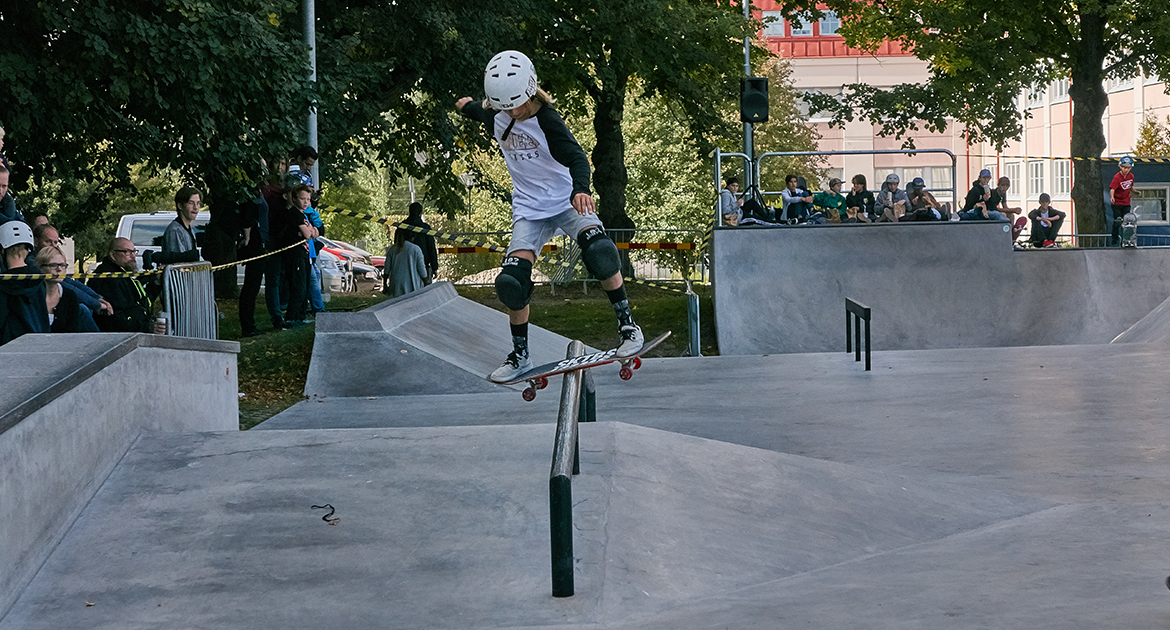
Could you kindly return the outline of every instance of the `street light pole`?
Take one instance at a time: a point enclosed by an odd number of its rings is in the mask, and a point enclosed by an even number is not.
[[[743,122],[743,153],[749,158],[745,159],[744,176],[744,191],[750,190],[753,185],[757,184],[754,180],[754,148],[753,127],[752,123]],[[745,36],[743,45],[744,59],[744,77],[751,77],[752,73],[750,57],[750,36]],[[743,15],[746,20],[750,20],[751,0],[743,0]]]
[[[310,83],[316,83],[316,56],[315,33],[315,0],[302,0],[302,12],[304,19],[304,38],[309,50],[310,73],[309,78]],[[318,148],[317,113],[315,100],[310,109],[307,121],[307,135],[306,144],[316,149]],[[311,173],[314,189],[320,190],[319,170],[319,161],[313,165]]]

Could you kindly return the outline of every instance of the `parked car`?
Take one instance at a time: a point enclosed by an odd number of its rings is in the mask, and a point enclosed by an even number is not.
[[[116,235],[131,240],[138,251],[136,258],[141,269],[144,250],[161,251],[161,241],[166,228],[175,217],[174,213],[168,212],[130,214],[120,217]],[[320,256],[317,264],[322,273],[322,291],[328,293],[343,293],[355,290],[355,283],[348,261],[324,251]],[[198,239],[202,238],[211,214],[205,211],[197,214],[192,226],[192,230]],[[244,265],[237,265],[237,283],[242,286],[244,279]]]

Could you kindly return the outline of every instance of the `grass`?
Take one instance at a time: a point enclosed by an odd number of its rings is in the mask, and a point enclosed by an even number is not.
[[[315,326],[311,324],[290,330],[271,331],[262,294],[257,302],[256,317],[262,335],[242,340],[238,316],[238,303],[234,300],[219,300],[218,305],[223,316],[219,328],[220,339],[240,341],[238,358],[240,402],[240,430],[247,430],[304,399],[303,393],[311,357]],[[585,289],[577,282],[552,290],[547,286],[538,286],[532,298],[530,320],[534,324],[598,348],[611,348],[617,343],[616,320],[605,293],[593,282]],[[630,283],[627,290],[635,318],[649,339],[671,330],[672,336],[647,356],[665,357],[685,355],[689,344],[686,295]],[[714,330],[713,304],[708,286],[694,288],[700,296],[702,352],[706,355],[717,354]],[[367,289],[354,295],[332,297],[326,311],[357,311],[382,301],[387,297]],[[460,287],[459,295],[503,311],[491,287]]]

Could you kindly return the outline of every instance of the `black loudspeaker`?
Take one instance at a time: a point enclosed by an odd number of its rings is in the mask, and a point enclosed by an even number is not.
[[[741,122],[752,123],[767,122],[769,117],[768,86],[768,77],[746,77],[741,79],[741,97],[740,101],[741,117]]]

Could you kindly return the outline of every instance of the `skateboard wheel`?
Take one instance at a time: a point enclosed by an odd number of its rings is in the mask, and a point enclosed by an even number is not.
[[[640,368],[642,364],[642,363],[640,359],[641,358],[635,357],[632,362],[632,368],[636,370]]]
[[[534,400],[536,396],[536,389],[530,387],[522,391],[522,396],[525,401],[530,402]]]
[[[630,380],[634,374],[630,368],[623,366],[619,372],[619,377],[623,380]]]
[[[545,377],[540,377],[535,384],[535,389],[545,389],[548,385],[548,379]]]

